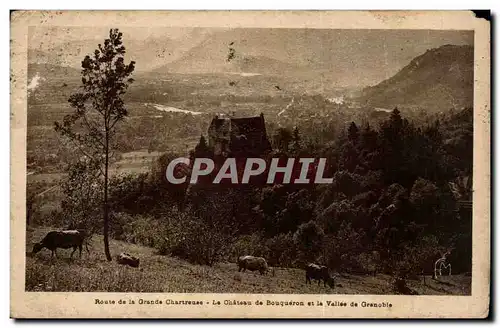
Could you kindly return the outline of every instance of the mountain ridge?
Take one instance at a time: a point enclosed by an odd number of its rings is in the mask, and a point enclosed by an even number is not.
[[[393,76],[375,85],[363,89],[357,101],[366,106],[389,108],[396,107],[427,107],[444,110],[451,108],[455,109],[472,106],[473,100],[473,47],[466,45],[448,45],[430,49],[414,59]]]

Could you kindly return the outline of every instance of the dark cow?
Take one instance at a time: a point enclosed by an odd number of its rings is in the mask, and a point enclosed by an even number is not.
[[[73,248],[70,258],[71,258],[78,247],[81,259],[83,244],[85,243],[86,235],[84,231],[80,230],[64,230],[60,231],[51,231],[43,238],[41,242],[34,244],[32,252],[34,255],[44,248],[46,248],[51,251],[51,260],[55,254],[57,259],[57,248],[68,249]],[[86,247],[87,251],[89,252],[88,247]]]
[[[269,269],[269,268],[265,259],[261,257],[257,257],[246,255],[248,256],[241,256],[238,258],[238,262],[239,272],[242,271],[248,270],[253,271],[259,271],[261,275],[266,274]]]
[[[139,259],[139,258],[133,256],[127,253],[122,253],[118,255],[117,256],[117,263],[124,265],[127,265],[133,267],[139,267],[140,260]]]
[[[331,276],[327,267],[326,266],[322,266],[315,264],[311,263],[306,266],[306,283],[312,284],[311,280],[318,280],[318,285],[319,287],[320,283],[322,279],[324,283],[325,288],[327,283],[333,289],[335,285],[334,281],[334,277]]]

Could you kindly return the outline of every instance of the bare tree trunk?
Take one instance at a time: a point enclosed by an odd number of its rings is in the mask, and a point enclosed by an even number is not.
[[[105,154],[104,189],[104,244],[106,259],[110,262],[112,259],[109,247],[109,237],[108,239],[109,231],[109,218],[108,195],[108,177],[109,155],[109,132],[106,126]]]

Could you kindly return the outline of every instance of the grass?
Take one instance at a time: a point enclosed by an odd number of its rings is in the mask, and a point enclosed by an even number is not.
[[[336,280],[336,288],[332,289],[314,284],[306,286],[304,271],[299,269],[275,268],[275,276],[262,276],[258,273],[239,272],[236,263],[220,263],[212,267],[195,265],[179,259],[166,256],[157,255],[155,250],[150,248],[114,240],[110,241],[111,254],[115,256],[121,252],[127,252],[140,258],[140,269],[119,265],[114,259],[110,263],[104,258],[102,236],[94,236],[90,254],[84,250],[81,260],[76,251],[72,261],[68,258],[73,250],[58,250],[59,259],[50,260],[50,251],[45,249],[36,255],[31,254],[33,243],[41,240],[50,228],[29,228],[27,232],[26,291],[84,292],[158,292],[181,293],[236,293],[309,294],[393,294],[391,280],[389,275],[363,276],[341,274]],[[447,294],[462,295],[470,295],[471,278],[462,275],[440,277],[441,282],[432,281],[428,276],[426,286],[420,281],[409,281],[408,286],[420,294],[437,295]]]

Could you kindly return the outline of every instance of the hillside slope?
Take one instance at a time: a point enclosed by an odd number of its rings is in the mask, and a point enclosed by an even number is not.
[[[75,68],[64,66],[49,64],[45,63],[39,64],[30,63],[28,66],[27,73],[28,81],[30,81],[34,76],[38,75],[42,78],[49,80],[67,80],[65,81],[80,80],[80,70]]]
[[[140,257],[141,269],[122,266],[113,261],[107,262],[103,253],[102,236],[94,236],[90,255],[84,252],[81,260],[75,252],[73,261],[68,260],[72,250],[58,250],[59,258],[50,263],[50,252],[45,249],[35,255],[30,254],[34,243],[40,240],[50,229],[46,228],[28,229],[26,248],[26,291],[49,291],[120,292],[222,293],[321,294],[393,294],[390,275],[362,276],[341,273],[336,280],[335,290],[316,283],[305,285],[304,269],[275,268],[275,276],[262,276],[258,273],[238,272],[236,263],[220,263],[212,267],[195,265],[173,257],[157,255],[154,249],[110,239],[111,254],[126,252]],[[465,295],[470,294],[470,277],[459,275],[441,277],[441,282],[432,281],[428,276],[425,285],[420,281],[409,281],[408,285],[420,294],[450,294]]]
[[[208,51],[200,46],[195,51],[191,51],[183,57],[173,62],[158,68],[154,72],[161,73],[165,73],[170,72],[186,74],[209,73],[214,73],[218,74],[225,73],[243,73],[271,75],[295,75],[308,72],[305,67],[301,67],[265,56],[254,56],[241,53],[237,53],[234,58],[228,60],[229,50],[217,49],[220,51]]]
[[[473,46],[464,46],[447,45],[432,49],[417,57],[392,77],[374,86],[365,88],[358,100],[360,103],[370,106],[386,108],[401,107],[417,107],[436,111],[445,110],[452,108],[457,109],[472,106],[473,102]]]

